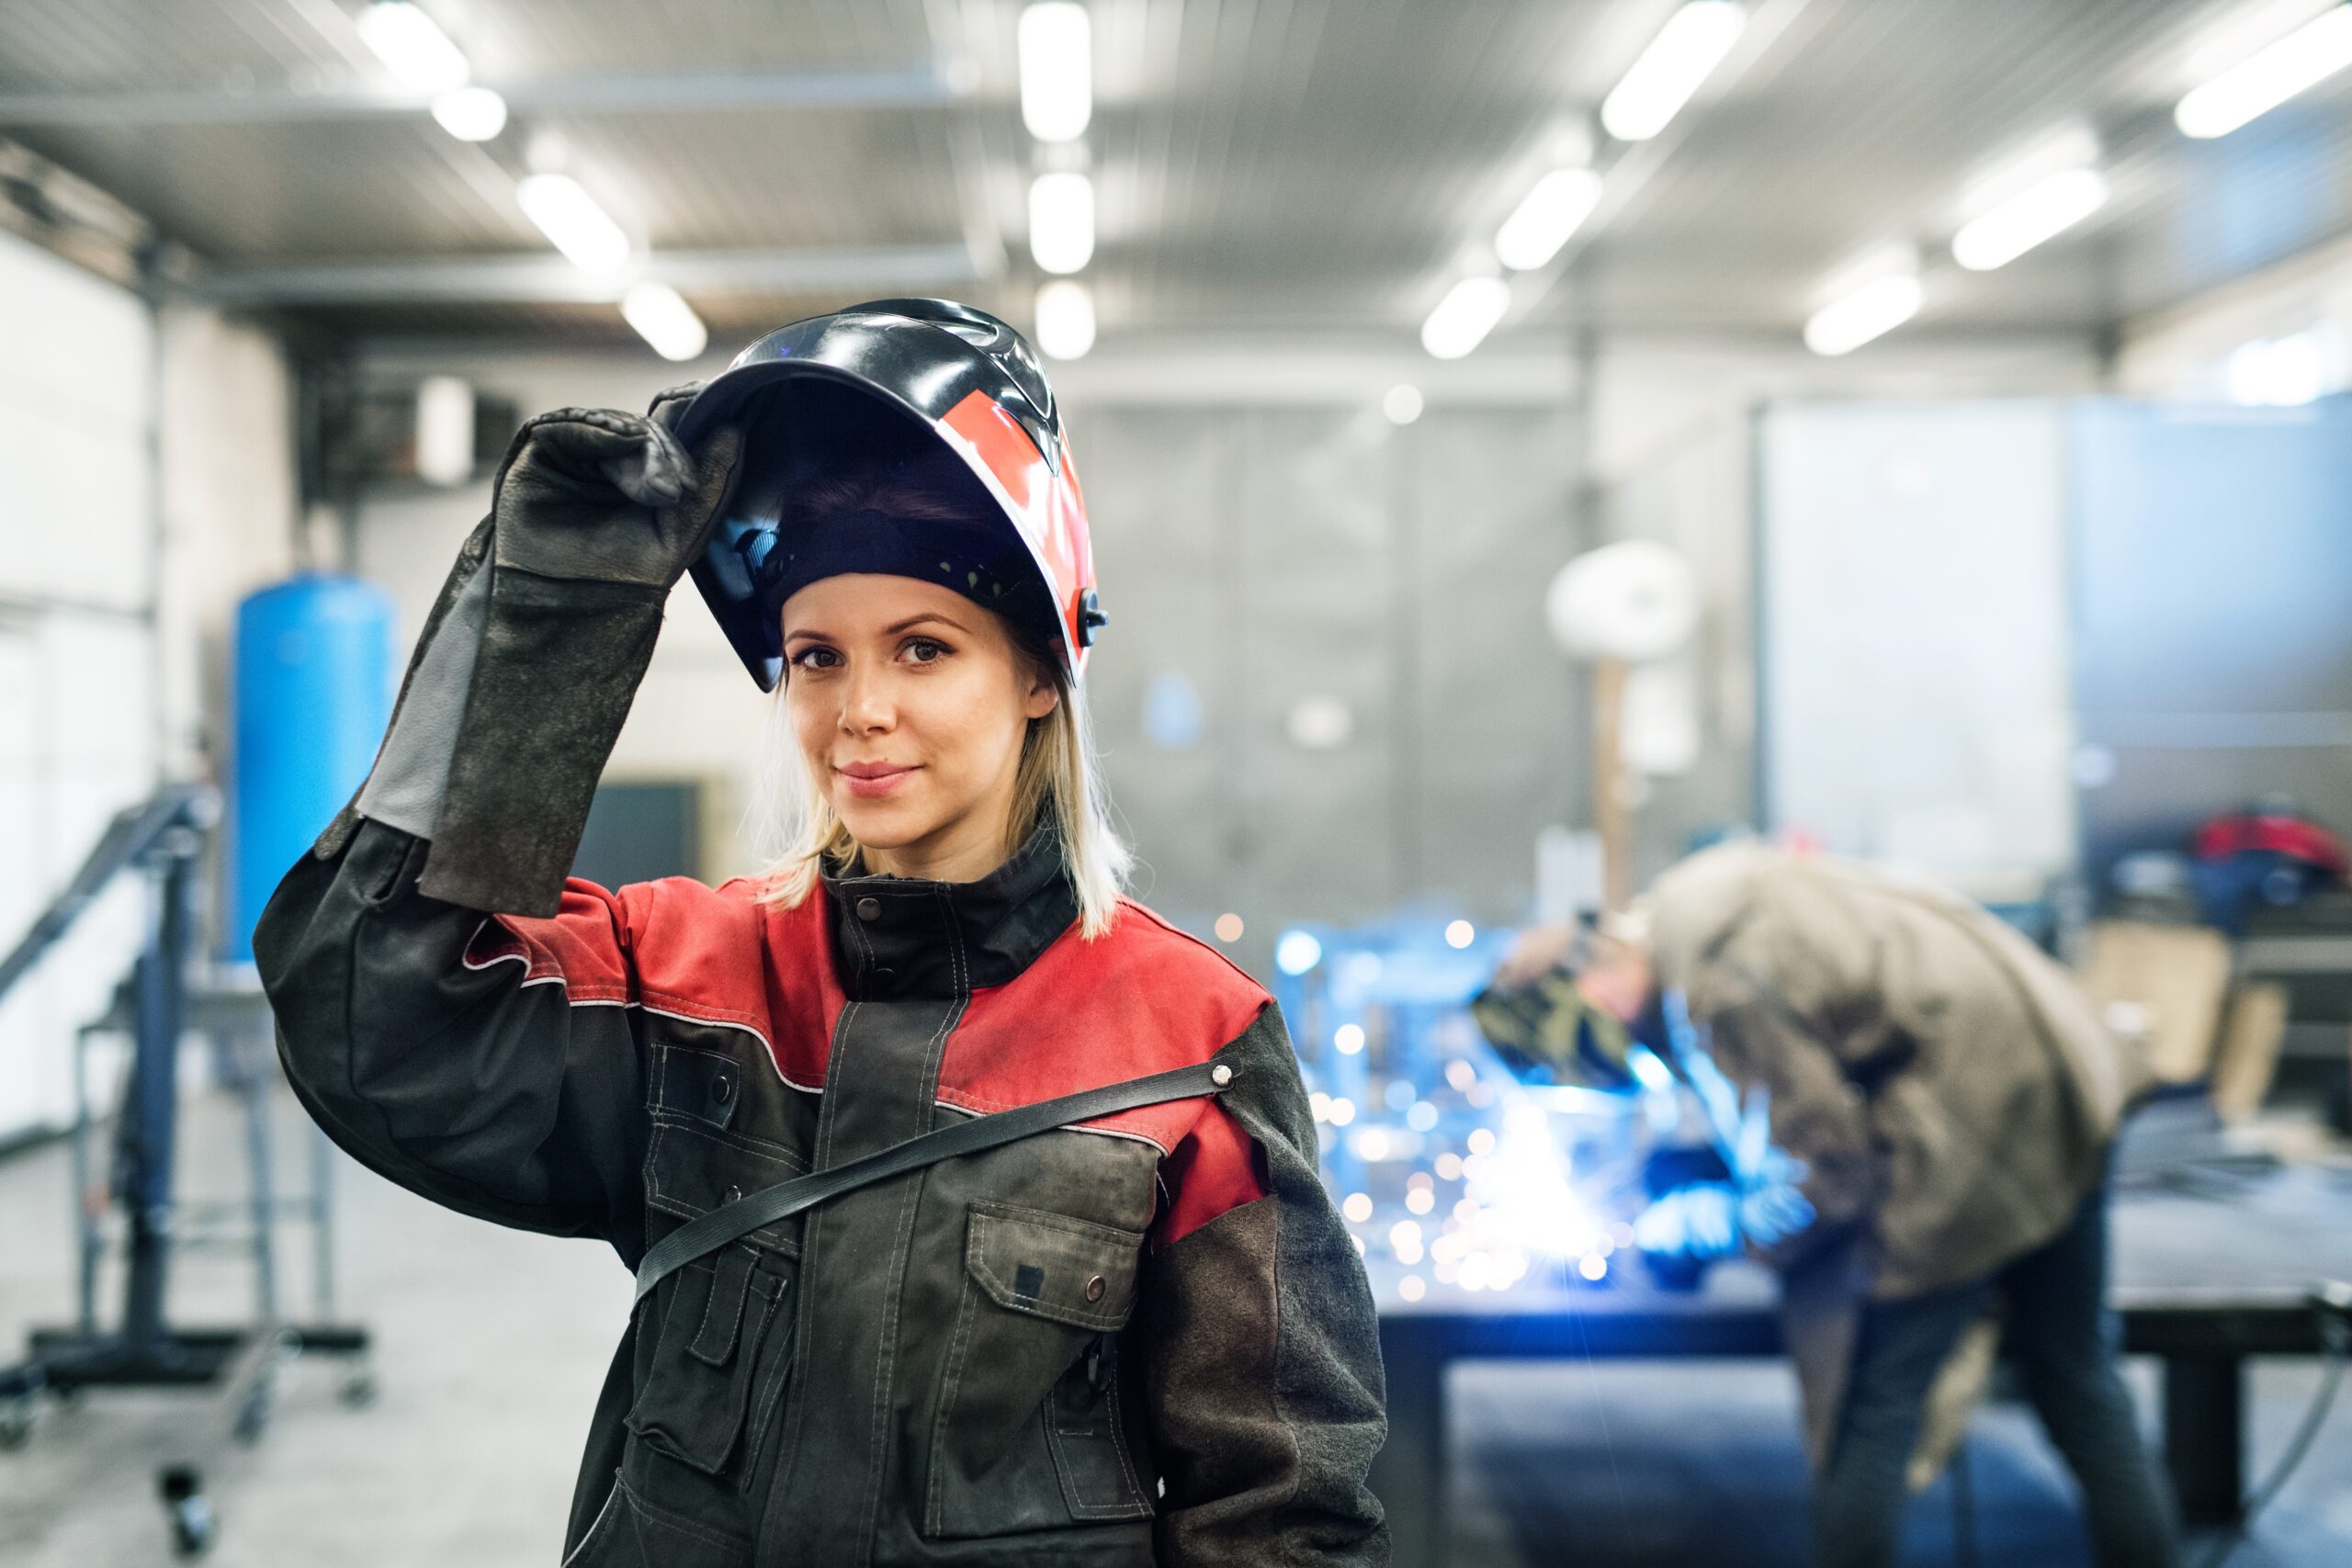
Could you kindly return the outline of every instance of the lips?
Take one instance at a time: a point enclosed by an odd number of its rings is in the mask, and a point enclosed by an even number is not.
[[[861,798],[879,798],[890,795],[902,785],[918,770],[913,766],[875,761],[861,761],[839,765],[835,770],[845,781],[852,794]]]

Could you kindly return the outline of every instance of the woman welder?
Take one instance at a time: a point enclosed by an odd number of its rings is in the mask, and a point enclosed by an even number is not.
[[[1386,1538],[1363,1478],[1385,1431],[1375,1322],[1358,1258],[1317,1179],[1313,1124],[1280,1018],[1261,988],[1118,891],[1128,855],[1108,825],[1086,743],[1078,678],[1099,625],[1083,506],[1048,384],[1019,335],[984,312],[939,301],[884,300],[794,324],[758,343],[709,385],[662,396],[648,418],[567,409],[525,426],[423,635],[371,779],[278,889],[255,938],[290,1076],[310,1111],[356,1158],[437,1202],[514,1227],[605,1238],[639,1274],[641,1296],[598,1401],[567,1534],[568,1563],[703,1565],[1378,1563]],[[562,875],[674,582],[689,568],[757,680],[775,688],[788,848],[768,875],[710,888],[682,878],[608,891]],[[1136,1104],[949,1158],[925,1134],[1138,1079]],[[794,1210],[767,1201],[818,1172],[844,1188]],[[881,1177],[854,1163],[889,1151],[910,1162]]]

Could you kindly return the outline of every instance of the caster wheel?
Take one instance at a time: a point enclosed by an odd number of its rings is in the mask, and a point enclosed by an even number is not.
[[[357,1409],[368,1407],[375,1403],[379,1393],[378,1385],[371,1371],[364,1368],[351,1373],[345,1381],[339,1392],[339,1396],[343,1404],[351,1408]]]
[[[159,1475],[159,1489],[169,1519],[175,1555],[185,1559],[207,1555],[218,1540],[218,1520],[204,1492],[199,1473],[190,1467],[172,1467]]]

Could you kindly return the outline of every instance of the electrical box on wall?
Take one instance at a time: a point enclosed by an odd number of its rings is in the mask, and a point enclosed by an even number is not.
[[[522,423],[515,400],[486,392],[456,376],[433,376],[413,383],[365,387],[325,383],[315,412],[322,477],[334,487],[411,482],[450,488],[490,477]]]

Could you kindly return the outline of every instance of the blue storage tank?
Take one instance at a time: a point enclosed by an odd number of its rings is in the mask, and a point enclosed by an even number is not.
[[[228,957],[249,962],[254,927],[275,886],[366,777],[390,716],[395,615],[390,596],[373,584],[348,577],[308,574],[254,592],[239,605],[234,652],[233,881]]]

